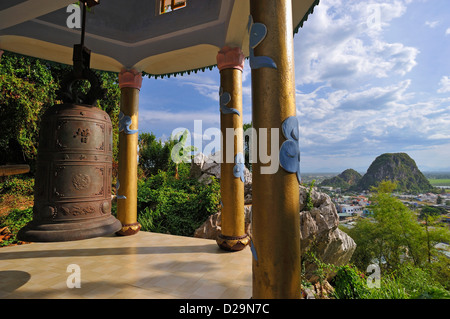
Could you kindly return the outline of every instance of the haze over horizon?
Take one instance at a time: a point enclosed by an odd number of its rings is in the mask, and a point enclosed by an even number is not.
[[[404,152],[414,159],[421,172],[450,171],[450,47],[450,2],[446,0],[380,0],[367,2],[352,0],[322,0],[294,38],[296,83],[296,101],[300,132],[301,170],[306,173],[321,172],[341,172],[349,167],[364,173],[376,157],[384,153]],[[205,132],[207,128],[219,128],[219,70],[215,68],[195,74],[159,79],[144,78],[140,96],[139,132],[153,132],[158,138],[167,139],[175,128],[185,128],[193,132],[195,120],[202,120],[204,141],[209,137]],[[251,123],[251,72],[247,60],[243,74],[243,123]]]

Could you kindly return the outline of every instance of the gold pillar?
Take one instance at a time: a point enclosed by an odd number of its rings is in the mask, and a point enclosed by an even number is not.
[[[139,231],[141,226],[137,221],[137,168],[138,162],[137,158],[138,154],[138,123],[139,93],[142,82],[142,74],[133,69],[131,70],[122,70],[119,74],[119,84],[121,91],[121,95],[119,121],[119,158],[117,189],[117,217],[122,224],[122,229],[116,233],[119,235],[131,235],[135,234]]]
[[[299,184],[296,174],[279,167],[274,174],[261,171],[268,168],[271,163],[263,164],[259,158],[262,149],[258,148],[259,154],[257,162],[253,164],[252,206],[253,294],[253,298],[288,299],[300,298],[301,281],[299,211]],[[280,149],[271,148],[271,137],[276,138],[280,146],[289,138],[280,130],[288,117],[296,122],[295,87],[291,0],[250,0],[250,8],[252,19],[250,33],[250,65],[252,69],[252,110],[253,126],[258,134],[259,143],[261,143],[261,129],[267,129],[267,154],[281,158]],[[295,159],[297,167],[300,161]]]
[[[220,248],[229,251],[239,251],[245,248],[249,242],[249,238],[245,231],[244,198],[244,168],[243,133],[242,106],[242,72],[244,64],[244,56],[242,50],[237,47],[233,48],[225,47],[217,54],[217,63],[220,73],[220,80],[221,84],[220,93],[220,113],[222,140],[221,151],[222,155],[221,172],[221,198],[222,202],[221,227],[221,233],[216,240]]]

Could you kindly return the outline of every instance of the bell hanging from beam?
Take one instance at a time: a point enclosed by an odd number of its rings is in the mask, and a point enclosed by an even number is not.
[[[112,151],[112,125],[109,115],[101,109],[93,106],[96,100],[102,97],[105,91],[101,88],[100,79],[90,68],[90,51],[84,45],[86,6],[96,5],[97,1],[83,1],[83,22],[81,43],[74,46],[73,60],[74,64],[73,71],[63,82],[60,93],[64,103],[55,105],[49,108],[42,117],[36,167],[33,214],[33,220],[20,230],[17,236],[19,240],[31,242],[50,242],[78,240],[114,234],[121,229],[121,223],[111,213]],[[78,94],[71,89],[74,82],[82,79],[90,81],[91,87],[87,95]]]

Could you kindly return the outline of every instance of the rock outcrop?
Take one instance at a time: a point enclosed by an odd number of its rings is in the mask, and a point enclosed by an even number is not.
[[[396,191],[403,192],[411,192],[415,193],[432,191],[433,187],[417,166],[414,160],[407,153],[386,153],[379,156],[373,161],[365,174],[359,181],[355,188],[357,190],[369,190],[373,186],[377,186],[378,183],[384,180],[389,180],[397,183]]]
[[[310,194],[313,206],[312,210],[306,210],[306,202],[309,190],[305,186],[300,186],[300,219],[301,255],[305,256],[307,252],[313,252],[319,260],[326,264],[330,264],[338,266],[348,263],[356,248],[356,244],[352,238],[338,228],[339,222],[339,217],[335,206],[328,195],[317,191],[314,187]],[[313,282],[318,279],[314,273],[317,268],[316,264],[307,260],[304,261],[305,275],[307,280]],[[335,274],[330,273],[330,277]]]
[[[341,188],[341,190],[345,191],[358,184],[359,181],[362,177],[362,175],[356,171],[352,169],[347,169],[340,174],[331,178],[323,180],[320,184],[320,186],[330,186],[336,188]]]
[[[217,153],[208,157],[202,153],[198,153],[193,159],[191,164],[190,175],[193,178],[195,178],[204,183],[210,183],[212,176],[220,180],[221,175],[220,168],[220,153]],[[251,194],[252,186],[252,173],[245,166],[244,175],[245,179],[244,188],[244,196],[246,205],[251,204],[252,198]]]
[[[356,245],[352,238],[338,228],[339,222],[339,218],[334,204],[328,195],[317,191],[314,188],[309,195],[313,206],[311,210],[306,210],[306,203],[309,191],[306,187],[300,185],[300,212],[299,210],[300,218],[301,255],[304,256],[311,251],[324,263],[339,266],[348,263],[356,247]],[[196,230],[194,236],[199,238],[216,239],[221,230],[221,211],[209,216],[205,223]],[[201,180],[206,180],[206,175],[213,175],[220,179],[220,164],[216,163],[211,165],[204,160],[192,164],[194,173],[193,177],[199,178]],[[245,187],[246,205],[243,213],[245,216],[247,233],[251,234],[251,220],[252,216],[251,195],[251,173],[246,169],[246,183]],[[317,281],[317,276],[315,275],[316,265],[310,262],[305,257],[304,266],[306,279],[313,282]],[[216,172],[214,175],[209,172]],[[203,156],[198,157],[205,159]]]

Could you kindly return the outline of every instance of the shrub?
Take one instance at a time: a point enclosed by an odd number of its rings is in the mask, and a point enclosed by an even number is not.
[[[144,231],[151,231],[184,236],[192,236],[194,232],[206,219],[210,215],[218,211],[220,202],[220,183],[215,179],[208,185],[201,183],[182,174],[179,179],[175,178],[171,172],[160,171],[159,173],[139,182],[138,187],[138,220]]]
[[[450,292],[445,289],[441,284],[434,279],[431,272],[425,270],[408,264],[403,264],[400,268],[395,274],[399,282],[404,288],[409,297],[415,299],[439,299],[443,298],[450,299]]]
[[[332,283],[334,287],[334,294],[337,299],[365,299],[368,295],[369,291],[366,283],[364,274],[362,273],[356,268],[349,265],[345,265],[340,267],[333,279]]]
[[[380,288],[368,288],[366,296],[366,299],[409,299],[410,296],[408,294],[400,279],[392,275],[390,276],[383,276],[380,281]]]
[[[439,283],[434,280],[431,272],[405,263],[395,271],[391,273],[381,275],[380,288],[369,288],[363,274],[355,268],[348,265],[340,266],[336,276],[332,281],[335,291],[335,297],[339,299],[450,299],[450,292]]]
[[[29,196],[33,195],[34,187],[34,178],[26,178],[12,177],[1,183],[0,184],[0,194],[4,194],[8,193],[9,194]]]
[[[11,231],[12,236],[9,240],[5,240],[0,242],[0,247],[5,246],[18,242],[16,237],[19,230],[32,220],[33,211],[32,207],[23,210],[15,209],[11,211],[6,215],[0,216],[0,228],[7,227]]]

